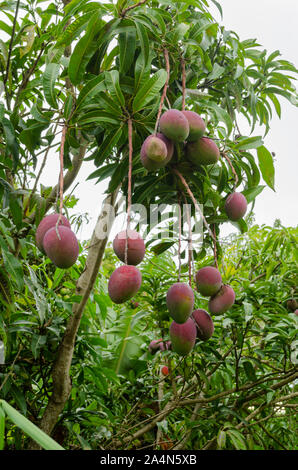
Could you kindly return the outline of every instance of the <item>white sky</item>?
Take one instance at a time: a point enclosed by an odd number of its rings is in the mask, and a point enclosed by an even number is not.
[[[282,58],[292,62],[298,68],[298,0],[252,0],[248,2],[236,0],[218,0],[222,6],[224,15],[223,20],[221,20],[217,9],[211,5],[211,10],[214,15],[225,28],[233,30],[239,35],[241,39],[256,38],[261,45],[270,53],[277,49],[282,53]],[[258,198],[255,207],[256,223],[272,225],[277,217],[285,226],[295,226],[298,221],[298,188],[297,180],[298,174],[298,152],[297,139],[298,109],[281,98],[282,104],[282,120],[275,116],[271,123],[271,129],[265,139],[265,146],[276,154],[275,168],[276,172],[276,192],[266,188]],[[81,240],[90,237],[101,208],[101,204],[104,198],[103,193],[107,186],[107,182],[95,185],[94,180],[85,181],[86,177],[95,169],[92,163],[85,162],[80,173],[79,184],[74,193],[81,199],[74,210],[75,214],[89,212],[90,222],[82,227],[78,235]],[[51,154],[42,182],[47,185],[55,184],[58,179],[58,154]],[[220,234],[225,235],[236,229],[228,223],[223,225]],[[112,231],[112,237],[122,228],[123,218],[122,222],[115,225]],[[243,134],[247,133],[245,121],[239,125]],[[256,128],[254,135],[262,135],[264,130]]]
[[[298,127],[298,108],[289,103],[281,97],[282,109],[281,121],[275,114],[271,122],[271,128],[264,141],[266,148],[276,153],[275,162],[275,194],[270,188],[265,188],[259,197],[257,197],[254,210],[257,224],[272,224],[277,217],[285,226],[296,226],[298,222],[298,147],[296,143]],[[291,62],[298,68],[298,0],[252,0],[248,2],[236,0],[219,0],[223,10],[223,20],[222,22],[216,8],[212,6],[212,11],[215,17],[228,29],[234,30],[242,39],[257,38],[258,42],[270,53],[277,49],[281,52],[282,58]],[[257,127],[253,135],[262,135],[262,128],[259,132]],[[245,126],[240,125],[241,131],[245,132]]]

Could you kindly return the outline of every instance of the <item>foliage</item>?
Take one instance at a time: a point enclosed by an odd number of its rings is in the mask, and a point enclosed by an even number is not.
[[[294,85],[297,69],[276,51],[268,54],[254,39],[243,40],[217,23],[210,14],[207,0],[173,2],[152,0],[138,4],[125,0],[103,3],[80,0],[46,3],[41,0],[1,2],[0,38],[0,337],[5,346],[6,362],[0,366],[2,409],[6,401],[38,426],[51,397],[54,379],[51,373],[75,306],[82,300],[75,287],[85,270],[89,244],[82,243],[78,263],[67,271],[57,268],[37,250],[34,241],[36,226],[49,208],[58,208],[57,188],[40,184],[40,176],[49,156],[60,149],[60,126],[68,125],[64,153],[64,192],[73,184],[85,160],[93,161],[94,169],[88,178],[99,182],[109,178],[108,193],[120,188],[122,195],[127,195],[128,145],[127,121],[131,118],[133,127],[133,202],[141,204],[175,204],[181,187],[173,172],[176,167],[184,175],[196,199],[203,205],[205,219],[219,237],[221,224],[225,223],[224,200],[235,184],[252,204],[266,185],[274,190],[274,160],[264,141],[274,111],[281,117],[280,96],[295,103],[297,95]],[[217,246],[219,263],[225,280],[235,288],[237,301],[231,310],[215,319],[215,334],[207,343],[198,342],[192,354],[180,361],[170,350],[150,357],[148,347],[150,340],[168,336],[169,318],[165,305],[165,292],[177,275],[175,261],[175,235],[154,245],[152,233],[148,235],[146,259],[142,265],[143,285],[135,299],[139,304],[112,305],[107,292],[107,280],[117,262],[109,246],[81,319],[71,365],[72,390],[54,430],[53,438],[66,448],[139,448],[147,445],[164,449],[173,446],[189,448],[286,449],[294,447],[293,416],[295,392],[294,387],[297,316],[287,311],[286,301],[296,295],[297,231],[277,224],[274,228],[250,226],[249,217],[236,223],[241,234]],[[181,59],[186,65],[186,106],[202,115],[207,124],[207,132],[219,145],[222,157],[216,166],[195,169],[185,160],[178,145],[171,164],[157,173],[148,173],[141,165],[139,155],[142,142],[154,129],[162,90],[167,78],[164,54],[166,48],[170,61],[170,78],[165,107],[182,108],[182,82]],[[29,448],[30,443],[15,422],[5,427],[4,447],[11,449]],[[213,263],[212,242],[205,229],[204,243],[195,246],[194,255],[196,268]],[[242,135],[237,122],[239,115],[245,116],[250,126],[250,135]],[[67,214],[75,207],[77,197],[69,195],[64,205]],[[264,136],[253,135],[256,124],[264,125]],[[169,366],[170,374],[165,378],[159,374],[163,363]],[[196,303],[206,308],[206,300],[196,294]],[[0,409],[0,441],[3,434],[3,414]],[[73,217],[78,227],[83,216]],[[181,273],[187,275],[186,264]]]
[[[224,281],[232,285],[236,292],[237,301],[230,311],[215,318],[215,333],[208,342],[198,342],[193,352],[184,361],[170,351],[149,355],[148,348],[150,341],[161,337],[168,339],[169,316],[164,301],[166,292],[176,275],[176,267],[169,251],[157,256],[149,252],[142,267],[143,285],[133,302],[120,306],[113,305],[107,294],[107,280],[115,261],[112,250],[108,249],[95,289],[88,302],[78,335],[72,368],[72,387],[71,397],[58,423],[53,437],[65,447],[113,448],[117,439],[133,437],[123,448],[136,448],[154,444],[156,426],[139,438],[133,438],[134,431],[142,427],[147,420],[153,421],[157,413],[175,399],[175,393],[181,393],[180,400],[160,424],[164,441],[175,444],[191,429],[191,434],[186,448],[202,448],[215,438],[219,448],[253,449],[274,448],[295,448],[294,417],[295,408],[287,403],[298,394],[291,383],[276,387],[280,382],[292,377],[297,363],[297,316],[287,310],[286,302],[294,295],[297,272],[297,231],[277,225],[273,228],[253,226],[241,237],[232,236],[223,243],[224,251],[220,269],[224,273]],[[25,316],[22,310],[13,316],[7,332],[11,349],[8,358],[17,357],[1,392],[3,397],[20,408],[23,413],[35,422],[51,388],[49,373],[53,355],[63,330],[62,311],[70,308],[72,283],[65,274],[50,290],[43,272],[50,267],[46,261],[34,268],[37,284],[45,293],[47,303],[53,305],[52,312],[41,332],[36,321],[34,326],[30,312]],[[8,426],[7,446],[16,446],[18,430]],[[203,308],[207,307],[207,300],[196,293],[196,304]],[[194,420],[191,415],[199,397],[204,397]],[[171,372],[166,378],[160,375],[160,367],[167,364]],[[195,267],[207,265],[212,257],[211,253]],[[34,293],[28,290],[27,303],[34,304]],[[162,402],[158,403],[160,383],[163,389]],[[57,268],[51,275],[51,279],[58,279],[57,273],[62,271]],[[249,420],[252,410],[259,412]],[[187,276],[186,264],[181,273]],[[264,256],[269,260],[264,265]],[[167,442],[160,446],[166,448]]]
[[[55,441],[27,419],[23,417],[20,413],[8,404],[5,400],[1,400],[0,403],[0,450],[3,450],[4,443],[5,427],[5,420],[6,416],[10,418],[14,423],[17,426],[21,429],[33,439],[40,444],[43,449],[48,450],[63,450],[63,448],[55,442]]]

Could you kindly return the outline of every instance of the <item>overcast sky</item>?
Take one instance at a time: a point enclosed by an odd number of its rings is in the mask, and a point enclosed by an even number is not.
[[[249,38],[256,38],[261,45],[270,53],[276,50],[280,51],[283,58],[292,62],[298,68],[298,0],[252,0],[248,2],[236,0],[218,0],[222,6],[224,15],[221,21],[217,8],[212,6],[211,10],[218,21],[228,29],[234,30],[242,40]],[[271,123],[271,129],[265,139],[265,145],[271,152],[275,152],[276,185],[276,193],[267,187],[258,198],[255,207],[256,223],[261,224],[267,224],[272,225],[275,219],[279,218],[284,225],[289,226],[297,225],[298,219],[298,186],[297,182],[298,174],[298,148],[297,144],[298,122],[298,109],[281,98],[282,104],[282,117],[281,121],[275,115]],[[86,162],[83,166],[79,179],[79,185],[74,193],[81,199],[73,212],[77,213],[89,212],[90,224],[85,224],[78,235],[81,240],[90,237],[101,207],[106,187],[106,183],[95,185],[94,180],[85,181],[86,177],[95,169],[92,163]],[[47,185],[56,184],[58,177],[58,154],[52,154],[43,177],[43,183]],[[226,223],[222,231],[223,235],[235,230],[231,224]],[[243,135],[247,133],[246,122],[240,122],[240,129]],[[113,229],[112,236],[123,228],[119,223]],[[253,135],[262,135],[265,130],[256,128]]]
[[[271,189],[265,188],[262,194],[256,199],[255,210],[256,222],[260,224],[272,224],[277,217],[285,226],[296,226],[298,222],[298,148],[297,144],[298,120],[298,108],[289,103],[281,97],[282,107],[281,121],[275,114],[270,125],[270,130],[265,139],[265,146],[271,151],[275,152],[276,190],[275,194]],[[215,17],[228,29],[234,30],[242,39],[257,38],[258,42],[270,53],[276,50],[280,51],[283,59],[288,60],[298,67],[298,0],[252,0],[248,2],[233,0],[219,0],[223,10],[223,20],[222,22],[216,8],[212,6],[212,11]],[[245,126],[241,126],[241,131],[245,130]],[[259,134],[257,127],[254,134]]]

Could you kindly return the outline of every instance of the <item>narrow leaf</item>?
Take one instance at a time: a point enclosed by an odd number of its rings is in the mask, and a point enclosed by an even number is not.
[[[148,61],[149,55],[149,41],[146,29],[140,22],[136,22],[135,24],[138,36],[139,41],[140,41],[141,49],[143,56],[145,66],[146,65]]]
[[[113,148],[115,147],[119,140],[122,134],[122,127],[120,126],[117,131],[113,130],[110,130],[112,131],[106,133],[104,139],[97,152],[96,153],[94,161],[95,165],[98,166],[102,164],[106,157],[108,157],[111,153]],[[87,179],[91,179],[97,177],[97,169],[95,172],[90,175],[89,175]]]
[[[59,37],[57,41],[56,46],[68,45],[82,32],[93,14],[94,14],[94,10],[93,10],[84,14],[78,18],[68,26],[61,36]]]
[[[16,139],[15,132],[14,128],[11,122],[7,118],[3,117],[2,120],[2,124],[5,137],[7,146],[7,150],[10,151],[13,157],[14,163],[14,164],[15,169],[17,165],[19,160],[19,145]]]
[[[263,141],[261,136],[255,136],[257,137],[239,138],[236,147],[237,150],[243,150],[254,149],[259,147],[263,145]]]
[[[105,72],[105,81],[107,88],[110,93],[113,100],[119,103],[120,106],[124,107],[125,105],[125,101],[123,93],[122,93],[119,81],[119,73],[117,70],[113,70],[109,72]]]
[[[13,422],[17,426],[21,429],[30,437],[40,445],[43,449],[48,450],[63,450],[65,449],[61,446],[50,437],[15,409],[4,400],[0,400],[0,405],[4,410],[6,414]]]
[[[213,67],[212,72],[208,75],[208,79],[211,80],[215,80],[221,76],[224,73],[225,69],[225,68],[216,63],[215,63]]]
[[[225,447],[226,439],[226,432],[221,430],[220,430],[217,437],[217,444],[219,448],[219,449],[223,449]]]
[[[145,107],[152,99],[156,97],[156,95],[164,85],[166,81],[167,77],[167,72],[163,69],[158,71],[145,83],[143,85],[137,93],[134,99],[133,104],[133,111],[136,112]]]
[[[252,202],[263,190],[266,187],[261,185],[260,186],[256,186],[242,191],[242,194],[245,196],[248,203]]]
[[[21,265],[17,258],[11,253],[7,251],[2,250],[2,253],[4,264],[8,273],[11,275],[15,282],[20,292],[21,291],[22,291],[24,287],[24,282],[22,266]]]
[[[55,84],[59,74],[59,68],[60,68],[59,64],[53,63],[49,63],[47,66],[43,75],[43,85],[44,95],[49,105],[56,109],[58,108],[57,100],[56,95],[55,88]]]
[[[136,47],[136,36],[134,32],[126,32],[121,34],[120,32],[118,42],[119,40],[119,54],[120,68],[119,70],[120,74],[125,74],[129,69],[134,60],[135,51]]]
[[[265,146],[262,146],[257,149],[257,152],[260,170],[262,174],[263,179],[272,190],[275,191],[274,184],[275,177],[275,173],[273,159],[272,155],[269,151]]]
[[[82,89],[78,97],[77,102],[77,109],[87,103],[95,96],[99,93],[106,90],[105,89],[104,75],[100,75],[95,78],[89,81]]]
[[[5,413],[0,402],[0,450],[2,450],[4,449],[5,435]]]
[[[238,450],[246,450],[246,447],[245,442],[242,435],[236,430],[232,429],[231,431],[231,429],[227,431],[228,436],[229,436],[234,447]]]
[[[85,72],[86,67],[91,58],[98,48],[98,44],[95,40],[95,37],[100,27],[103,23],[100,16],[98,12],[96,12],[89,21],[85,34],[77,43],[70,58],[68,70],[70,80],[74,85],[78,85],[81,81]]]

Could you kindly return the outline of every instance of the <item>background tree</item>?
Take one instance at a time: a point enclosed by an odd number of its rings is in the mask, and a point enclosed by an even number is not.
[[[247,118],[252,134],[257,123],[265,126],[265,135],[269,131],[272,112],[280,113],[279,95],[291,101],[296,95],[293,82],[297,69],[276,51],[270,54],[260,49],[255,40],[242,40],[234,33],[219,26],[208,12],[208,1],[178,2],[120,2],[106,4],[76,0],[44,4],[38,1],[21,2],[17,0],[1,3],[6,20],[0,22],[3,38],[0,42],[1,92],[0,114],[1,276],[2,309],[0,319],[1,336],[7,348],[1,393],[49,434],[55,429],[57,440],[71,444],[76,435],[83,447],[87,437],[92,445],[118,446],[161,445],[152,433],[159,422],[158,438],[167,434],[170,445],[192,448],[266,446],[261,440],[275,434],[264,425],[257,443],[248,437],[249,419],[262,420],[270,404],[272,415],[276,410],[275,404],[290,401],[295,395],[290,385],[297,376],[291,352],[295,315],[288,315],[283,302],[294,295],[293,266],[294,234],[288,229],[276,228],[266,236],[255,229],[250,245],[240,245],[244,254],[237,259],[235,241],[227,261],[225,250],[218,242],[220,226],[228,220],[224,210],[225,197],[233,190],[240,189],[250,204],[260,194],[265,184],[274,189],[274,168],[272,154],[265,148],[262,136],[243,136],[236,120],[241,113]],[[139,351],[158,325],[164,335],[168,327],[164,303],[165,287],[175,278],[176,268],[166,252],[177,246],[177,234],[152,246],[149,233],[146,240],[149,252],[158,256],[144,265],[144,284],[140,296],[146,298],[146,309],[134,310],[112,305],[106,292],[105,270],[110,273],[110,263],[99,272],[108,237],[100,241],[95,230],[89,245],[83,243],[78,263],[68,271],[57,269],[35,248],[34,236],[37,225],[47,211],[60,208],[63,201],[66,212],[75,205],[75,196],[63,197],[76,180],[85,159],[92,160],[96,168],[88,177],[98,182],[110,178],[106,201],[116,208],[121,194],[129,196],[128,162],[132,159],[132,201],[149,208],[151,204],[175,205],[181,192],[191,204],[190,193],[204,208],[204,244],[193,248],[196,267],[216,261],[236,290],[238,300],[230,313],[219,320],[216,336],[209,342],[197,345],[194,353],[179,365],[169,351],[165,353],[169,366],[171,387],[159,387],[160,409],[156,406],[156,386],[152,388],[151,366],[146,355],[140,360]],[[156,129],[160,112],[169,108],[184,109],[199,111],[207,123],[207,134],[218,143],[221,156],[219,163],[210,167],[195,167],[185,160],[178,145],[172,163],[158,172],[148,173],[140,162],[140,148],[146,137]],[[46,162],[55,149],[63,154],[63,181],[52,187],[40,186],[40,178]],[[6,445],[25,446],[17,429],[7,430]],[[126,395],[128,391],[148,403],[148,408],[139,407],[136,415],[130,407],[133,400]],[[272,316],[273,310],[258,301],[264,294],[263,287],[281,316]],[[272,445],[287,448],[290,442],[279,426],[280,439]],[[272,256],[279,246],[281,260],[264,263],[272,245]],[[199,413],[208,418],[206,425],[197,430]],[[236,225],[243,234],[247,231],[247,222],[242,218]],[[104,210],[99,216],[97,228],[107,222]],[[259,357],[254,349],[254,341],[261,341]],[[265,324],[263,332],[256,324],[258,316]],[[174,371],[180,371],[181,381],[177,387]],[[276,284],[282,280],[287,284],[284,291]],[[128,387],[119,393],[119,381]],[[125,416],[125,431],[118,426]],[[284,406],[287,417],[293,408]],[[247,258],[247,246],[252,250],[251,258]],[[187,273],[188,265],[182,267],[182,275]]]

